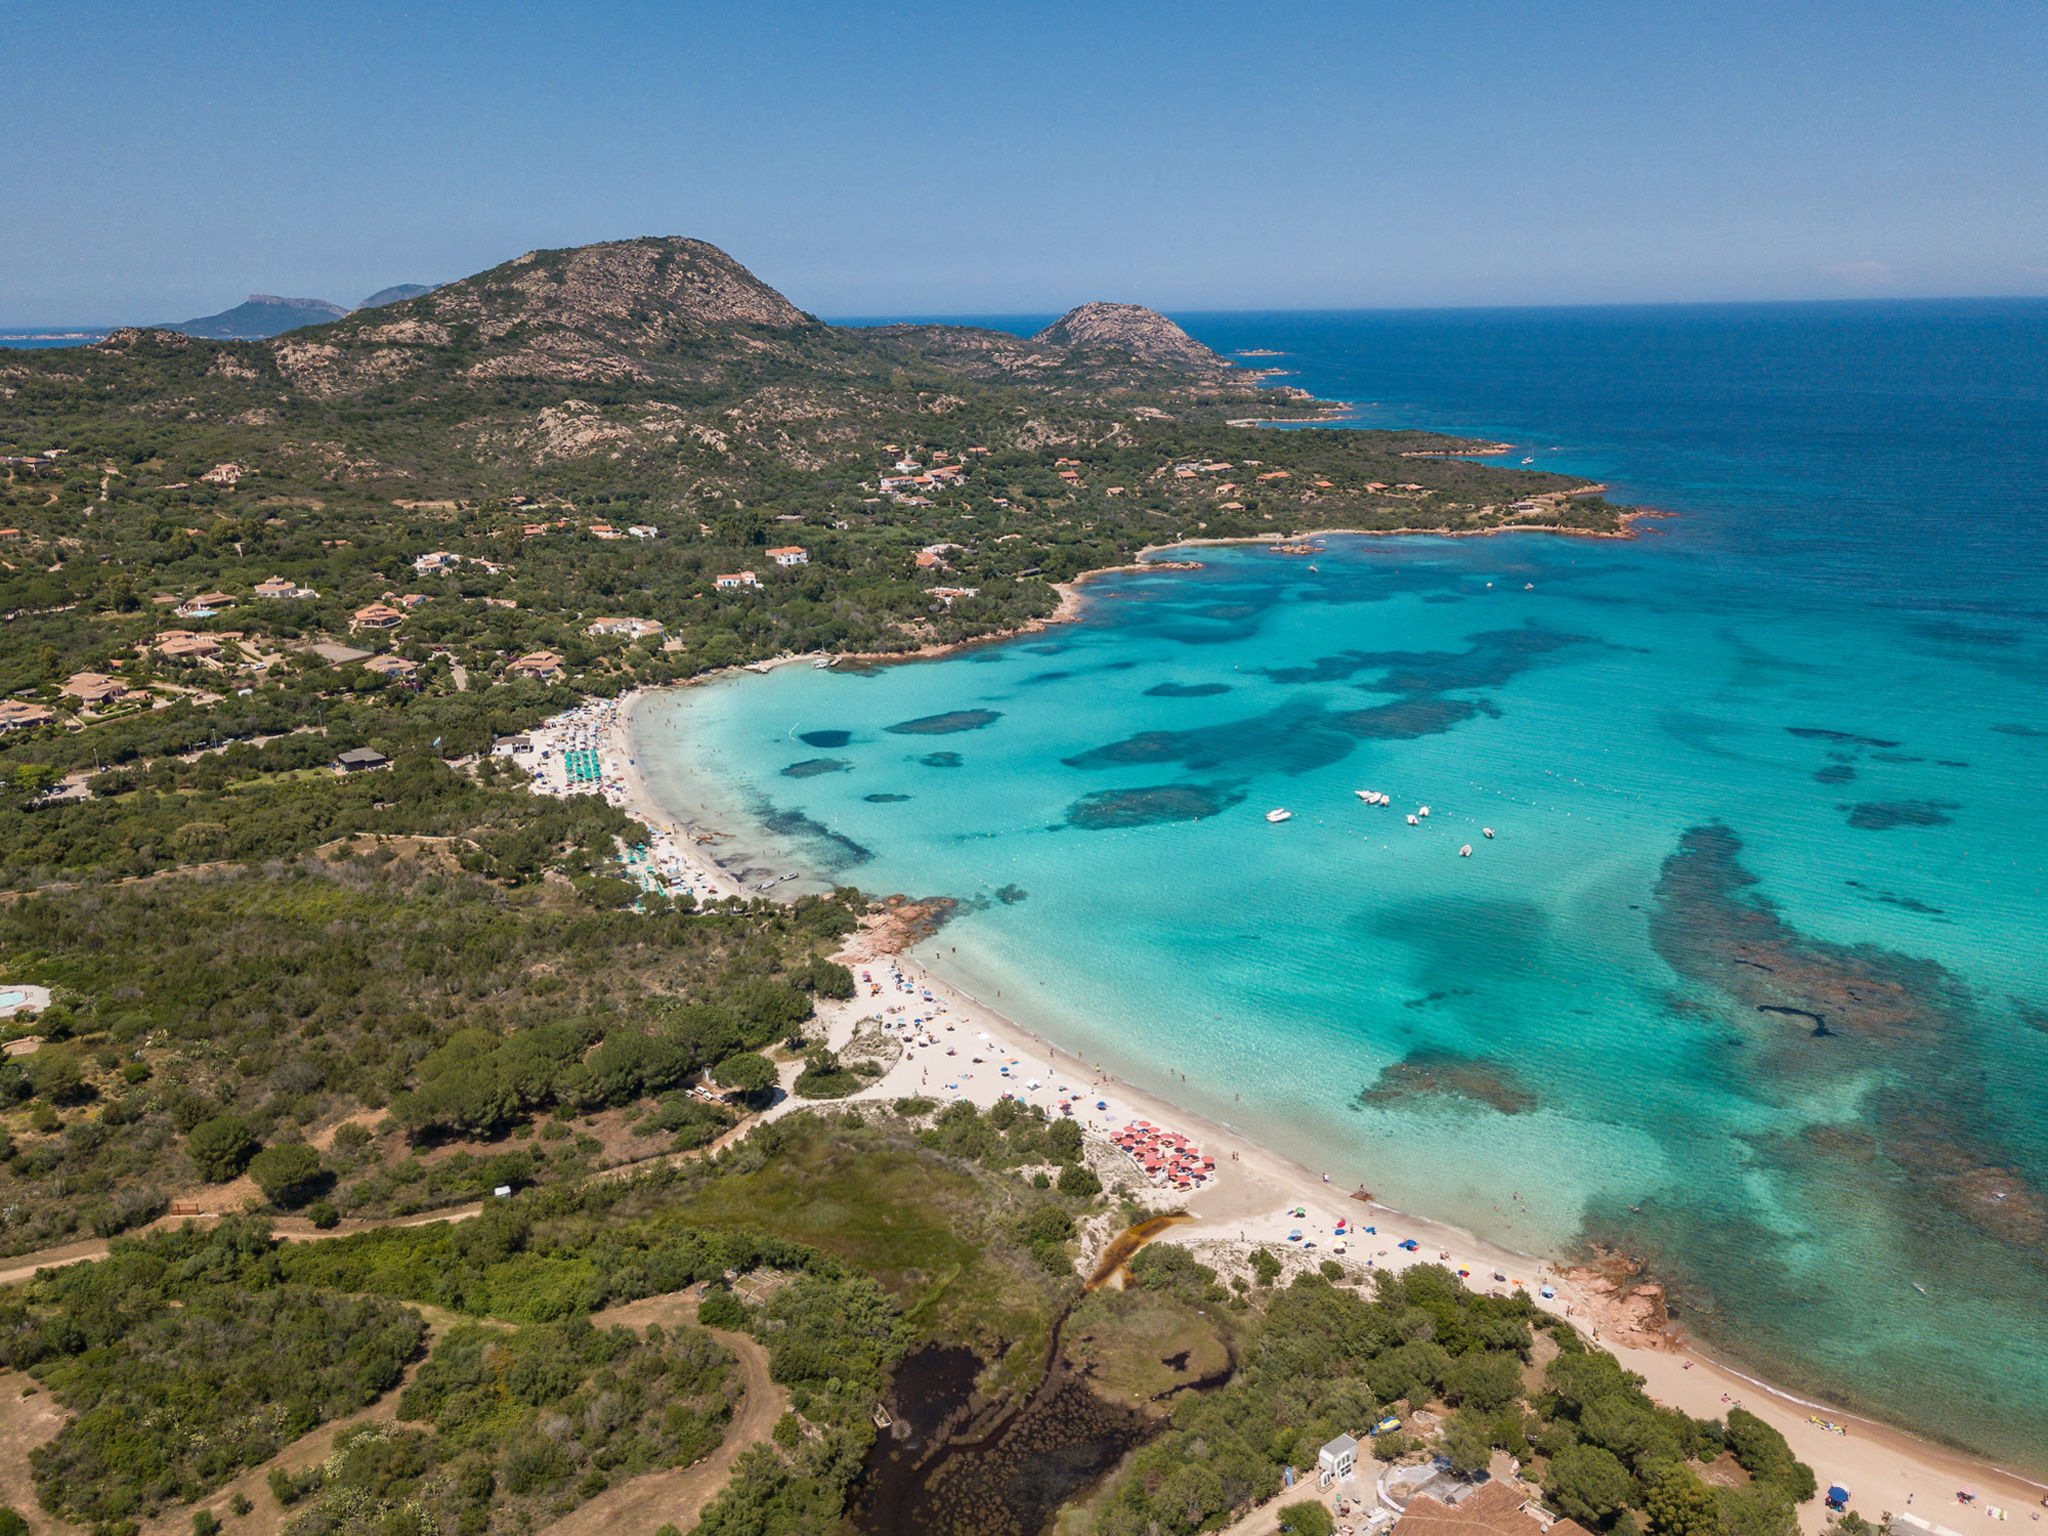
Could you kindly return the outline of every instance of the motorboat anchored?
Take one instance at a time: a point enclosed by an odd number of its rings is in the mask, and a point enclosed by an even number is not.
[[[1292,812],[1283,808],[1276,808],[1266,813],[1265,820],[1269,823],[1280,823],[1291,819]]]

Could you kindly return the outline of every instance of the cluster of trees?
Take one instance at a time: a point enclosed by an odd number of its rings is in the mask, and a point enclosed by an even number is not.
[[[876,1434],[871,1412],[887,1387],[889,1374],[915,1336],[896,1305],[867,1274],[813,1272],[778,1290],[759,1308],[743,1308],[739,1318],[767,1347],[772,1378],[790,1389],[792,1415],[770,1445],[759,1445],[741,1454],[726,1489],[705,1512],[693,1536],[751,1536],[837,1529]]]
[[[578,1177],[586,1157],[569,1138],[549,1139],[531,1117],[662,1095],[685,1073],[800,1031],[815,991],[850,987],[845,969],[817,958],[865,909],[857,893],[659,918],[593,906],[538,881],[517,886],[462,870],[446,849],[388,842],[338,860],[305,859],[200,879],[55,891],[0,905],[0,935],[15,978],[47,983],[59,1001],[28,1027],[55,1037],[30,1056],[0,1063],[0,1175],[0,1249],[26,1252],[86,1231],[106,1235],[160,1215],[178,1189],[251,1171],[274,1201],[369,1215],[453,1203],[500,1185]],[[526,1135],[524,1145],[497,1143],[424,1162],[406,1155],[405,1139],[345,1125],[317,1164],[303,1145],[320,1124],[390,1108],[396,1129],[421,1137]],[[726,1122],[717,1112],[652,1103],[639,1126],[698,1145]]]
[[[105,1261],[40,1272],[20,1300],[0,1305],[0,1366],[28,1370],[73,1416],[54,1439],[30,1454],[39,1500],[54,1516],[96,1524],[142,1518],[169,1504],[190,1502],[320,1424],[366,1405],[394,1386],[426,1335],[419,1314],[384,1299],[345,1296],[284,1281],[261,1226],[231,1220],[209,1235],[191,1229],[118,1244]]]
[[[1561,1512],[1599,1530],[1677,1536],[1792,1536],[1792,1505],[1812,1496],[1813,1478],[1774,1429],[1737,1409],[1724,1426],[1657,1406],[1642,1391],[1643,1381],[1519,1295],[1507,1299],[1474,1294],[1440,1266],[1377,1275],[1368,1293],[1352,1291],[1321,1270],[1304,1272],[1249,1316],[1239,1375],[1225,1388],[1177,1402],[1169,1432],[1141,1451],[1104,1504],[1096,1529],[1104,1536],[1192,1532],[1280,1490],[1283,1468],[1311,1466],[1321,1444],[1390,1413],[1439,1401],[1453,1409],[1435,1449],[1460,1470],[1481,1469],[1498,1448],[1537,1466],[1548,1500]],[[1146,1287],[1172,1291],[1190,1306],[1213,1303],[1222,1293],[1213,1273],[1169,1245],[1152,1245],[1132,1268]],[[1726,1449],[1753,1473],[1746,1488],[1709,1490],[1695,1467]],[[1525,1385],[1537,1332],[1547,1332],[1556,1349],[1536,1390]],[[1399,1454],[1404,1443],[1389,1435],[1380,1453]]]
[[[494,1522],[523,1524],[553,1518],[626,1478],[695,1461],[718,1445],[730,1416],[734,1390],[728,1354],[697,1329],[649,1326],[642,1335],[618,1326],[601,1332],[580,1316],[562,1323],[510,1329],[460,1324],[443,1338],[400,1398],[396,1425],[364,1425],[342,1432],[330,1457],[297,1476],[273,1470],[271,1492],[282,1507],[303,1506],[284,1527],[295,1536],[352,1536],[403,1530],[481,1536]]]

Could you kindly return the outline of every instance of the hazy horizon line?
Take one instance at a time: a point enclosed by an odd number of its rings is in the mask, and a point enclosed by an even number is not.
[[[2048,305],[2048,294],[1934,294],[1882,295],[1878,296],[1677,300],[1625,300],[1540,303],[1327,305],[1231,307],[1143,306],[1169,316],[1219,316],[1498,313],[1696,309],[1870,307],[1931,304],[1990,305],[2020,303]],[[815,316],[824,324],[850,328],[863,328],[889,324],[938,324],[1015,319],[1057,318],[1078,305],[1064,309],[1038,308],[887,312]],[[163,323],[123,321],[105,322],[0,322],[0,340],[75,333],[105,333],[120,329],[168,329]],[[1084,300],[1137,304],[1140,300]]]

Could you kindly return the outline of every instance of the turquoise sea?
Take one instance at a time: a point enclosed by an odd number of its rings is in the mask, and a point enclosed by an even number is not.
[[[1314,563],[1243,548],[1201,550],[1202,570],[1102,579],[1081,623],[942,660],[857,673],[788,668],[664,696],[644,716],[637,756],[677,811],[731,832],[739,863],[962,903],[930,947],[942,972],[1069,1048],[1381,1197],[1535,1252],[1608,1245],[1648,1258],[1694,1333],[1786,1384],[2048,1472],[2048,556],[2048,304],[2014,303],[1180,317],[1219,351],[1262,348],[1317,394],[1358,402],[1357,422],[1483,432],[1677,515],[1638,540],[1331,538]]]

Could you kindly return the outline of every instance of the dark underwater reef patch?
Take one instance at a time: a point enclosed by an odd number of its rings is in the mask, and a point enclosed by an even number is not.
[[[1832,729],[1812,727],[1788,727],[1785,731],[1796,738],[1834,742],[1839,744],[1882,749],[1896,748],[1901,745],[1899,741],[1868,737]]]
[[[1332,716],[1332,723],[1347,735],[1361,739],[1406,740],[1444,733],[1480,714],[1498,715],[1498,708],[1489,701],[1457,698],[1411,697],[1383,705]]]
[[[1779,1033],[1753,1068],[1755,1091],[1765,1096],[1828,1081],[1851,1062],[1881,1061],[1891,1068],[1890,1081],[1867,1097],[1865,1125],[1875,1140],[1879,1163],[1907,1176],[1899,1195],[1889,1194],[1888,1174],[1859,1193],[1877,1201],[1926,1196],[1987,1234],[2023,1248],[2036,1263],[2048,1259],[2048,1198],[2014,1167],[2015,1155],[2001,1144],[2009,1112],[1987,1096],[1981,1033],[1971,993],[1940,964],[1875,945],[1842,945],[1807,936],[1785,922],[1741,862],[1741,842],[1727,826],[1711,824],[1689,830],[1662,868],[1650,930],[1654,947],[1680,975],[1709,987],[1734,1006],[1808,1027]]]
[[[1938,917],[1945,915],[1945,909],[1930,905],[1916,898],[1887,891],[1870,891],[1859,880],[1847,879],[1844,883],[1850,887],[1867,893],[1872,900],[1918,914]]]
[[[1504,1064],[1438,1049],[1420,1049],[1383,1068],[1376,1080],[1357,1096],[1357,1105],[1366,1108],[1397,1108],[1419,1101],[1446,1098],[1480,1104],[1508,1116],[1535,1110],[1541,1101]]]
[[[1813,775],[1814,780],[1823,784],[1840,784],[1854,781],[1857,777],[1857,770],[1848,764],[1840,763],[1833,763],[1816,770]]]
[[[996,900],[1006,905],[1015,905],[1027,899],[1029,893],[1022,887],[1012,883],[998,888],[993,894]]]
[[[2004,723],[1991,726],[1991,730],[1998,733],[2025,738],[2039,738],[2048,737],[2048,729],[2020,723]]]
[[[1689,829],[1661,868],[1649,931],[1657,952],[1682,976],[1713,986],[1744,1009],[1803,1014],[1826,1022],[1830,1033],[1928,1042],[1955,1028],[1969,1013],[1966,991],[1940,964],[1872,945],[1842,945],[1809,937],[1783,921],[1774,904],[1754,890],[1759,880],[1741,864],[1741,840],[1725,825],[1710,824]]]
[[[937,768],[957,768],[963,766],[964,760],[960,753],[949,751],[937,751],[920,757],[918,761],[925,766]]]
[[[875,793],[862,797],[866,802],[880,804],[899,803],[909,801],[912,797],[906,794],[890,793]]]
[[[812,843],[824,864],[835,872],[869,861],[873,852],[861,844],[795,810],[784,810],[768,806],[757,813],[757,818],[764,827],[781,837],[800,837]]]
[[[1046,683],[1068,679],[1076,675],[1070,670],[1052,670],[1033,675],[1023,680],[1026,685]]]
[[[1222,784],[1178,783],[1135,788],[1097,791],[1075,801],[1066,811],[1067,824],[1089,830],[1117,830],[1164,823],[1205,819],[1241,802],[1246,797],[1242,790]]]
[[[984,728],[1001,718],[1001,712],[987,709],[972,709],[947,712],[900,722],[884,727],[888,733],[907,735],[930,735],[951,734]]]
[[[798,734],[798,739],[808,745],[822,749],[834,749],[848,745],[852,739],[851,731],[835,729],[822,729]]]
[[[815,758],[793,763],[781,770],[782,776],[800,779],[824,775],[847,770],[851,765],[845,761],[829,758]]]
[[[1543,656],[1579,645],[1593,643],[1592,638],[1530,625],[1519,628],[1484,632],[1472,636],[1465,651],[1347,651],[1320,658],[1302,667],[1265,669],[1265,675],[1275,682],[1290,684],[1342,681],[1370,671],[1384,675],[1357,685],[1375,693],[1428,694],[1505,685]]]
[[[1215,683],[1184,684],[1165,682],[1144,690],[1146,696],[1169,698],[1194,698],[1215,696],[1232,691],[1230,685]]]
[[[1193,771],[1305,773],[1342,761],[1360,740],[1405,740],[1443,733],[1481,714],[1499,715],[1493,700],[1446,696],[1450,690],[1493,686],[1505,682],[1546,654],[1589,642],[1587,638],[1532,627],[1477,635],[1466,653],[1346,652],[1293,668],[1269,669],[1264,675],[1281,682],[1340,682],[1363,670],[1382,670],[1387,676],[1358,687],[1401,696],[1389,703],[1334,713],[1311,701],[1295,701],[1262,715],[1187,730],[1143,732],[1062,760],[1067,766],[1079,768],[1177,763]]]
[[[2016,630],[1983,628],[1947,620],[1929,620],[1912,625],[1913,631],[1920,636],[1940,642],[1970,646],[1985,646],[2002,649],[2021,645],[2025,637]]]
[[[1847,821],[1850,826],[1863,830],[1887,830],[1902,826],[1938,826],[1952,824],[1953,818],[1949,812],[1961,809],[1960,803],[1941,800],[1908,800],[1892,802],[1863,802],[1847,808]]]
[[[2048,1033],[2048,1008],[2014,995],[2009,1001],[2015,1015],[2021,1022],[2036,1030]]]

